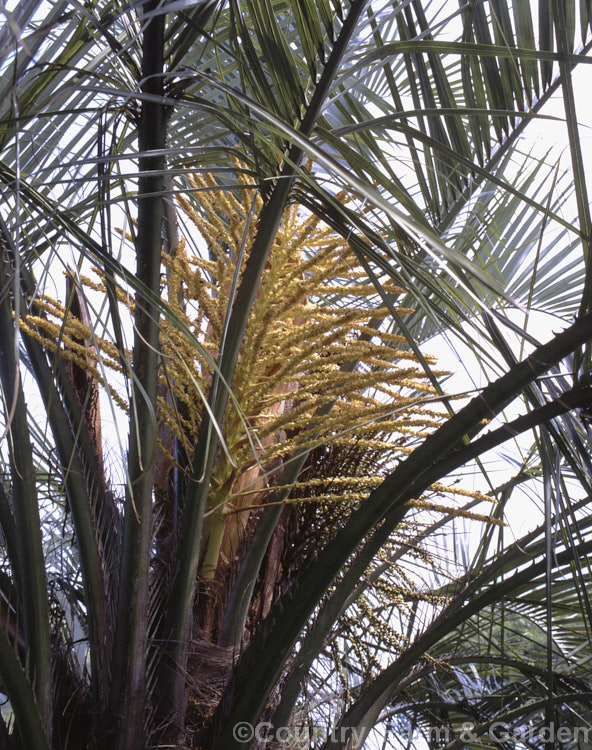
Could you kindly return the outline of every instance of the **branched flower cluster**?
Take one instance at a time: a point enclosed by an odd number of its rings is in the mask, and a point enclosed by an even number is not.
[[[249,317],[231,389],[232,394],[222,427],[226,452],[216,463],[210,494],[211,525],[218,524],[218,548],[210,547],[212,571],[220,555],[227,558],[235,552],[251,511],[266,504],[271,488],[277,489],[282,466],[297,451],[329,446],[361,457],[338,475],[324,476],[322,467],[303,473],[285,502],[318,503],[330,517],[332,504],[341,509],[333,515],[337,524],[382,481],[382,475],[403,458],[446,417],[436,406],[435,392],[404,337],[388,329],[389,312],[348,243],[313,215],[305,215],[294,205],[285,211]],[[196,443],[215,362],[226,333],[224,328],[232,295],[240,283],[264,203],[237,163],[237,184],[223,189],[212,174],[190,176],[191,192],[178,197],[180,208],[207,248],[207,253],[192,252],[184,238],[164,257],[163,294],[169,313],[161,319],[161,386],[158,402],[159,426],[177,439],[189,458]],[[107,370],[122,372],[116,345],[94,334],[62,305],[46,296],[35,299],[33,314],[23,317],[21,327],[46,347],[86,369],[123,409],[128,403],[106,381]],[[410,502],[418,508],[480,520],[493,519],[424,497]],[[491,499],[474,492],[434,484],[430,494],[467,496],[479,500]],[[85,288],[105,294],[106,286],[98,271],[99,280],[81,277]],[[382,287],[394,303],[406,291],[387,280]],[[170,440],[161,439],[160,451],[171,466],[176,461]],[[132,312],[131,302],[123,289],[116,288],[117,299]],[[399,316],[411,312],[398,307]]]

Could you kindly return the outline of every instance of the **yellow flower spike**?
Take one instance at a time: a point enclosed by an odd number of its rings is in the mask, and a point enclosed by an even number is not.
[[[47,321],[28,316],[20,320],[20,329],[37,341],[49,351],[62,358],[71,361],[86,371],[101,385],[108,389],[110,396],[122,410],[129,411],[129,404],[106,383],[98,369],[89,363],[87,355],[89,350],[73,341],[66,341],[68,348],[58,347],[57,341],[53,336],[47,337],[38,332],[39,320],[43,323],[47,323]],[[59,331],[59,327],[49,324],[45,329],[49,331]],[[84,354],[79,353],[81,350]]]
[[[413,507],[422,510],[434,511],[444,513],[453,517],[460,517],[475,520],[494,525],[503,526],[504,522],[501,520],[488,515],[479,514],[463,509],[455,508],[425,500],[417,500],[413,499],[406,503],[409,507]]]
[[[94,271],[102,281],[97,282],[84,275],[79,276],[80,281],[84,287],[105,294],[107,289],[104,278],[104,273],[99,269],[94,266],[92,270]],[[134,309],[132,300],[127,292],[118,284],[112,284],[116,295],[117,301],[124,304],[131,312]]]
[[[453,494],[468,497],[493,503],[498,503],[497,500],[489,495],[478,492],[457,487],[450,487],[436,482],[435,484],[431,485],[429,489],[440,493]]]

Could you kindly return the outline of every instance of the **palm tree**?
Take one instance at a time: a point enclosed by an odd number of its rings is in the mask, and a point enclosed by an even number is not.
[[[342,749],[367,740],[413,747],[422,733],[432,744],[445,736],[448,747],[516,746],[509,732],[531,732],[536,748],[548,740],[538,729],[564,728],[574,742],[590,721],[589,485],[590,219],[572,73],[587,60],[592,3],[473,0],[465,4],[366,0],[224,0],[58,3],[22,2],[4,15],[0,112],[2,155],[0,370],[4,412],[0,522],[3,542],[0,674],[6,701],[0,733],[6,747],[237,747],[289,742]],[[444,368],[431,359],[426,341],[436,333],[456,337],[488,380],[473,393],[447,394]],[[558,91],[564,103],[569,164],[522,152],[522,138],[545,114],[545,105]],[[531,496],[542,505],[521,539],[511,539],[502,521]],[[488,469],[489,451],[510,444],[514,466],[499,483]],[[535,312],[554,315],[553,335],[536,336],[530,324]]]

